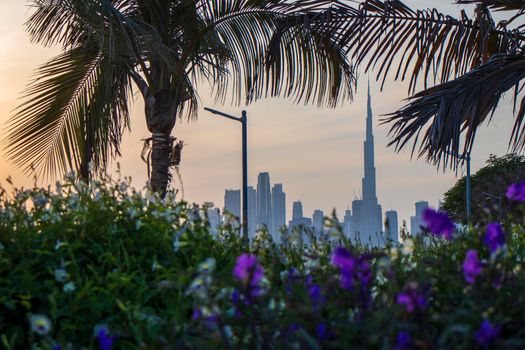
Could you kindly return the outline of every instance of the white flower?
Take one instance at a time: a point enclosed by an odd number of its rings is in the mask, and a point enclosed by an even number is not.
[[[0,251],[3,251],[4,250],[4,246],[1,242],[0,244]]]
[[[63,291],[67,293],[68,293],[72,292],[76,290],[76,286],[75,286],[74,282],[67,282],[63,287]]]
[[[414,245],[412,240],[410,239],[408,239],[403,243],[402,252],[405,255],[409,255],[413,252],[414,248]]]
[[[46,335],[50,332],[52,325],[51,326],[51,321],[47,316],[39,314],[35,314],[37,315],[31,315],[30,319],[30,323],[31,331],[32,331],[42,336]]]
[[[62,269],[55,269],[54,273],[55,277],[55,280],[58,282],[64,282],[68,280],[69,276],[69,275],[65,269],[61,268]]]
[[[158,270],[159,268],[163,268],[162,264],[161,266],[156,260],[153,263],[151,268],[152,272],[154,272]]]
[[[67,246],[67,244],[62,242],[59,240],[57,240],[54,248],[55,250],[56,251],[60,249],[61,247],[66,246]]]
[[[198,268],[198,272],[203,273],[210,273],[213,271],[214,271],[216,264],[216,260],[212,257],[210,258],[209,258],[200,264],[199,264]]]

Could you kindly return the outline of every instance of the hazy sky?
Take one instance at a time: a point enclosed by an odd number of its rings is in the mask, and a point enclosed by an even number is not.
[[[360,194],[363,171],[363,147],[366,112],[366,76],[361,73],[354,103],[349,102],[337,109],[320,109],[310,106],[297,106],[284,99],[272,99],[257,102],[247,107],[249,122],[249,183],[255,186],[258,172],[269,171],[271,183],[283,183],[287,198],[287,215],[290,219],[292,201],[302,199],[305,215],[311,216],[314,209],[319,208],[327,213],[336,208],[340,218],[354,198]],[[453,172],[443,173],[422,160],[410,159],[409,150],[396,155],[392,148],[386,148],[389,125],[378,125],[379,116],[396,110],[407,96],[407,83],[389,83],[381,93],[376,83],[372,81],[372,104],[373,108],[378,196],[384,210],[395,209],[399,211],[400,222],[414,213],[414,201],[427,200],[435,207],[445,191],[458,180]],[[198,122],[183,122],[176,125],[173,135],[189,144],[184,150],[181,169],[187,201],[200,203],[211,201],[222,208],[225,188],[240,188],[241,182],[240,124],[214,116],[201,110]],[[4,133],[5,123],[18,103],[17,99],[30,79],[34,69],[56,53],[57,49],[47,49],[30,43],[22,25],[30,12],[25,0],[0,0],[0,130]],[[499,155],[505,154],[512,124],[512,111],[509,99],[502,103],[492,122],[480,130],[474,147],[472,164],[473,172],[480,168],[491,153]],[[132,132],[125,137],[122,157],[119,161],[124,175],[131,175],[136,186],[142,188],[147,178],[146,167],[140,158],[143,138],[148,137],[141,100],[137,99],[132,110]],[[6,160],[1,144],[0,163],[0,184],[5,184],[4,179],[10,174],[18,186],[28,186],[33,182]],[[412,0],[406,3],[422,8],[434,6],[447,13],[456,15],[460,8],[447,1]],[[215,106],[206,86],[200,89],[201,106],[213,107],[232,114],[239,114],[243,107],[229,106]]]

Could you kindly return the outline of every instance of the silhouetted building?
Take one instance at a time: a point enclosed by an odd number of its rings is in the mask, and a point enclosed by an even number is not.
[[[343,231],[346,237],[347,237],[350,239],[352,239],[352,219],[353,221],[352,215],[352,211],[350,210],[346,210],[345,213],[343,221]]]
[[[386,238],[394,242],[398,242],[399,240],[398,233],[399,229],[398,220],[398,216],[397,211],[392,210],[390,211],[386,211],[385,215],[386,217],[385,230]]]
[[[410,217],[410,221],[411,225],[410,232],[413,237],[421,233],[421,227],[423,224],[423,218],[422,220],[423,213],[426,208],[428,208],[429,204],[427,201],[419,201],[415,203],[415,215]]]
[[[266,226],[269,231],[271,228],[271,195],[270,180],[268,172],[264,172],[258,174],[257,195],[257,227]]]
[[[256,231],[257,225],[256,217],[257,209],[257,202],[256,191],[253,186],[249,186],[248,189],[247,193],[248,197],[248,223],[249,227],[248,229],[249,235],[250,237],[254,237]]]
[[[270,234],[271,233],[275,240],[279,240],[280,234],[281,229],[286,226],[286,195],[283,191],[283,187],[282,184],[275,184],[272,189],[272,193],[271,197],[272,201],[271,209],[272,211],[271,226]]]
[[[324,214],[322,210],[318,209],[313,212],[313,226],[315,233],[318,237],[322,234],[324,233]]]
[[[221,224],[221,216],[220,209],[218,208],[209,208],[207,211],[209,223],[210,223],[210,230],[212,235],[216,235],[218,230],[218,226],[222,225]]]
[[[289,223],[289,229],[290,231],[297,227],[302,225],[306,227],[312,227],[312,220],[303,216],[303,210],[301,201],[297,201],[293,203],[292,214],[293,212],[292,219]]]
[[[354,240],[357,236],[363,244],[369,244],[373,246],[379,246],[384,244],[384,239],[382,235],[382,210],[378,202],[376,194],[376,178],[374,156],[374,146],[373,127],[371,103],[370,88],[368,86],[367,120],[366,118],[366,139],[364,143],[364,176],[362,180],[362,199],[352,201],[352,212],[353,212],[351,229],[353,234],[349,238]]]
[[[240,190],[229,189],[225,190],[224,203],[224,211],[227,211],[240,219],[241,207],[240,200],[241,196],[240,194]]]

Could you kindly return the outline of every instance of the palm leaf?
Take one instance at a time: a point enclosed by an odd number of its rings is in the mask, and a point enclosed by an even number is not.
[[[346,48],[354,63],[365,66],[365,71],[377,69],[377,77],[383,84],[388,76],[392,75],[394,79],[410,79],[409,90],[414,93],[419,77],[426,85],[430,78],[442,83],[459,76],[487,62],[494,54],[514,52],[521,48],[524,37],[518,32],[497,28],[488,10],[479,7],[472,19],[463,12],[459,20],[445,15],[435,10],[413,10],[400,1],[367,0],[360,4],[358,9],[338,7],[333,17],[338,25],[338,43]]]
[[[393,123],[390,132],[393,138],[390,144],[395,146],[397,151],[406,146],[409,141],[413,140],[412,153],[417,152],[419,156],[425,156],[432,162],[439,165],[442,160],[444,167],[451,165],[456,168],[460,160],[450,154],[464,154],[470,152],[475,138],[477,128],[484,122],[491,118],[503,94],[510,89],[514,89],[514,100],[518,99],[519,92],[523,86],[519,84],[525,77],[525,55],[516,55],[500,54],[492,57],[487,63],[456,79],[433,87],[419,93],[412,97],[410,103],[384,120],[385,123]],[[516,151],[524,150],[525,145],[525,128],[523,124],[525,116],[525,99],[522,98],[509,145]],[[464,140],[460,139],[464,132]]]

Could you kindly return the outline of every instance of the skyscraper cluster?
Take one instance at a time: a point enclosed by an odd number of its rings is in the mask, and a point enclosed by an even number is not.
[[[351,209],[346,210],[341,225],[344,233],[352,242],[357,240],[366,245],[381,246],[390,241],[399,242],[399,226],[397,210],[390,210],[385,212],[385,221],[383,222],[382,208],[378,201],[376,189],[376,173],[374,153],[373,119],[371,102],[370,87],[368,87],[366,130],[366,135],[364,143],[364,175],[362,179],[362,196],[352,201]],[[280,182],[271,187],[270,175],[267,171],[258,174],[257,185],[256,189],[250,186],[248,190],[248,212],[249,236],[253,237],[257,230],[266,227],[276,242],[280,242],[280,232],[284,229],[290,230],[302,226],[310,228],[318,235],[325,234],[324,221],[324,212],[318,209],[314,211],[312,218],[304,216],[303,207],[301,201],[294,201],[292,208],[292,217],[287,226],[286,209],[286,195]],[[224,203],[224,209],[237,217],[241,217],[241,190],[225,190]],[[412,235],[418,234],[422,223],[422,214],[424,210],[428,206],[428,202],[421,201],[416,204],[416,215],[411,217],[411,229]],[[212,215],[217,216],[216,211]]]
[[[282,228],[286,226],[286,195],[283,189],[283,185],[278,183],[271,187],[269,172],[263,172],[258,174],[257,189],[252,186],[248,186],[248,226],[249,236],[252,238],[257,230],[265,227],[276,240],[279,241],[279,233]],[[240,190],[225,190],[224,210],[229,212],[235,216],[240,217]]]

